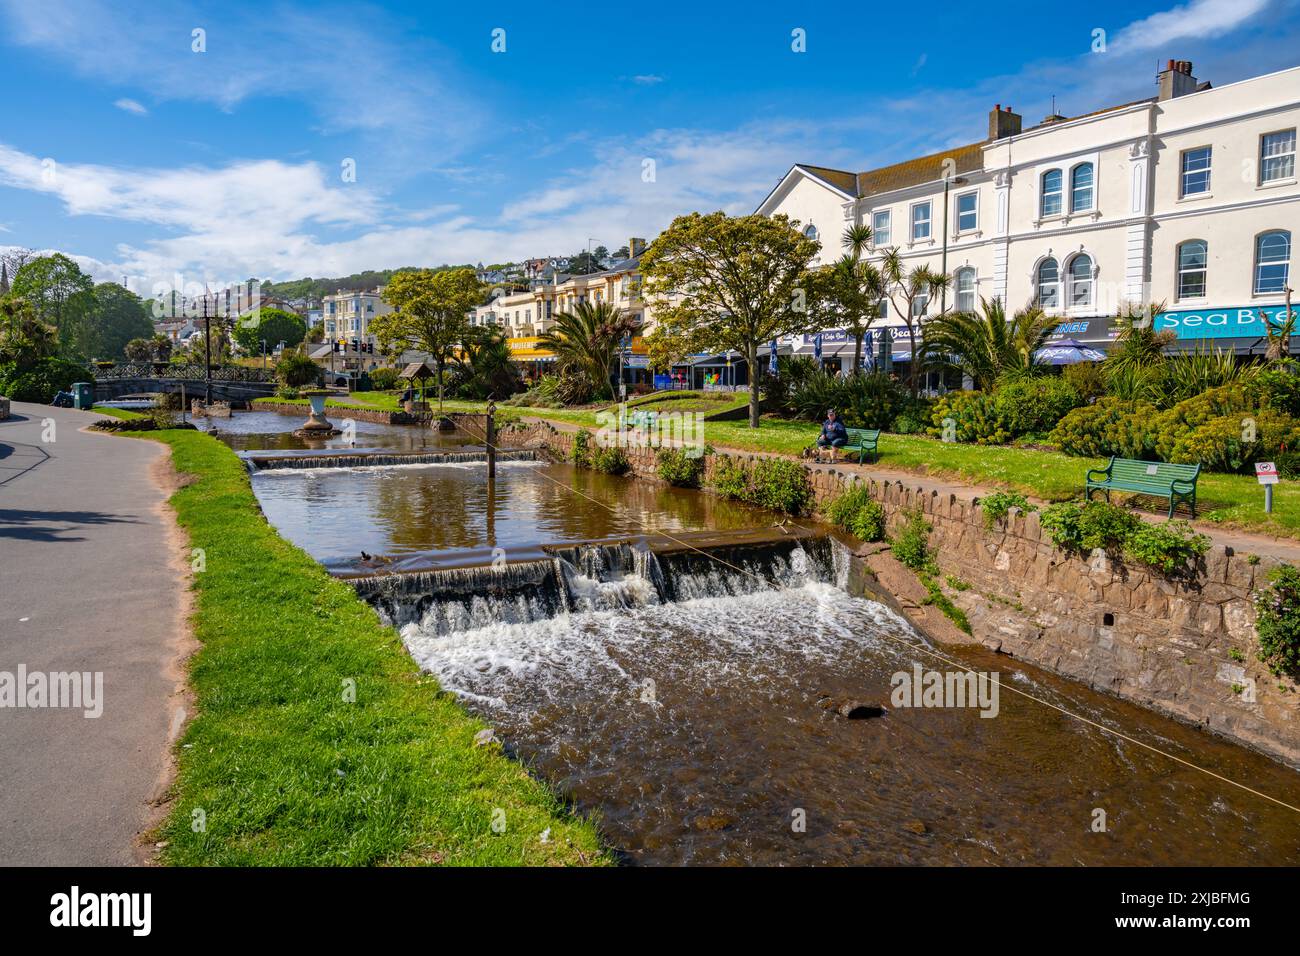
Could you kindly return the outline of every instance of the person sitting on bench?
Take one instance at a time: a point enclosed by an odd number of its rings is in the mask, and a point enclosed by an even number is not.
[[[830,408],[827,413],[826,421],[822,424],[821,433],[816,442],[818,449],[830,448],[833,459],[835,455],[835,449],[844,447],[848,438],[846,428],[839,419],[835,410]]]

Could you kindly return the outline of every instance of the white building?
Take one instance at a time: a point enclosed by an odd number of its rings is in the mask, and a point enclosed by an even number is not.
[[[369,321],[380,315],[391,313],[394,309],[382,299],[380,289],[370,292],[353,292],[341,290],[332,295],[325,296],[322,301],[322,308],[325,338],[327,342],[334,342],[375,344],[375,337],[369,333]]]
[[[1192,63],[1171,60],[1159,74],[1157,96],[1072,118],[1050,116],[1029,130],[1009,107],[991,110],[986,140],[861,174],[796,164],[757,209],[765,215],[784,213],[821,241],[823,263],[841,256],[840,237],[847,226],[864,222],[876,232],[872,260],[887,247],[897,247],[908,268],[924,264],[953,276],[946,302],[922,302],[916,310],[922,319],[947,308],[976,309],[980,298],[1002,297],[1010,312],[1034,301],[1062,320],[1057,334],[1104,346],[1113,335],[1111,318],[1124,301],[1165,303],[1155,326],[1174,330],[1185,348],[1210,342],[1242,352],[1262,351],[1260,310],[1270,317],[1283,310],[1300,218],[1300,191],[1296,171],[1296,130],[1300,123],[1300,67],[1215,88],[1192,77]],[[900,331],[904,322],[891,307],[877,325]],[[907,350],[895,333],[895,352]]]

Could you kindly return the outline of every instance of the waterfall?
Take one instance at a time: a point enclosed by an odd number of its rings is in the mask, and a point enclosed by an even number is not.
[[[387,622],[400,627],[416,623],[423,634],[443,635],[501,623],[526,623],[572,613],[614,610],[795,587],[814,581],[834,582],[848,570],[840,544],[825,536],[792,536],[762,540],[715,541],[698,548],[660,541],[658,551],[643,541],[598,542],[543,548],[549,558],[490,566],[382,574],[349,579],[361,597],[373,605]]]

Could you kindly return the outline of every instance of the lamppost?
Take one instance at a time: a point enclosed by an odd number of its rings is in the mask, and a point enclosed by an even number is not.
[[[203,318],[204,322],[205,346],[205,407],[210,406],[212,401],[212,380],[210,326],[210,319],[208,305],[208,295],[206,289],[202,299]]]
[[[948,273],[947,264],[947,259],[949,235],[949,191],[951,185],[962,186],[969,181],[963,177],[951,177],[945,176],[944,183],[944,208],[941,274],[946,277]],[[947,283],[941,287],[941,315],[946,309],[946,301]]]

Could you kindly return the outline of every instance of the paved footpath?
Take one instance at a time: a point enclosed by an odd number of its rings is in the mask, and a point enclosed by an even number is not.
[[[88,719],[82,709],[20,709],[0,706],[0,865],[126,865],[139,861],[136,838],[152,821],[149,803],[162,779],[176,674],[175,665],[181,598],[185,584],[171,567],[171,519],[161,506],[166,494],[151,478],[151,466],[168,452],[158,443],[80,431],[102,415],[14,402],[11,419],[0,421],[0,682],[6,672],[103,672],[103,713]],[[44,420],[55,423],[54,442],[43,441]]]

